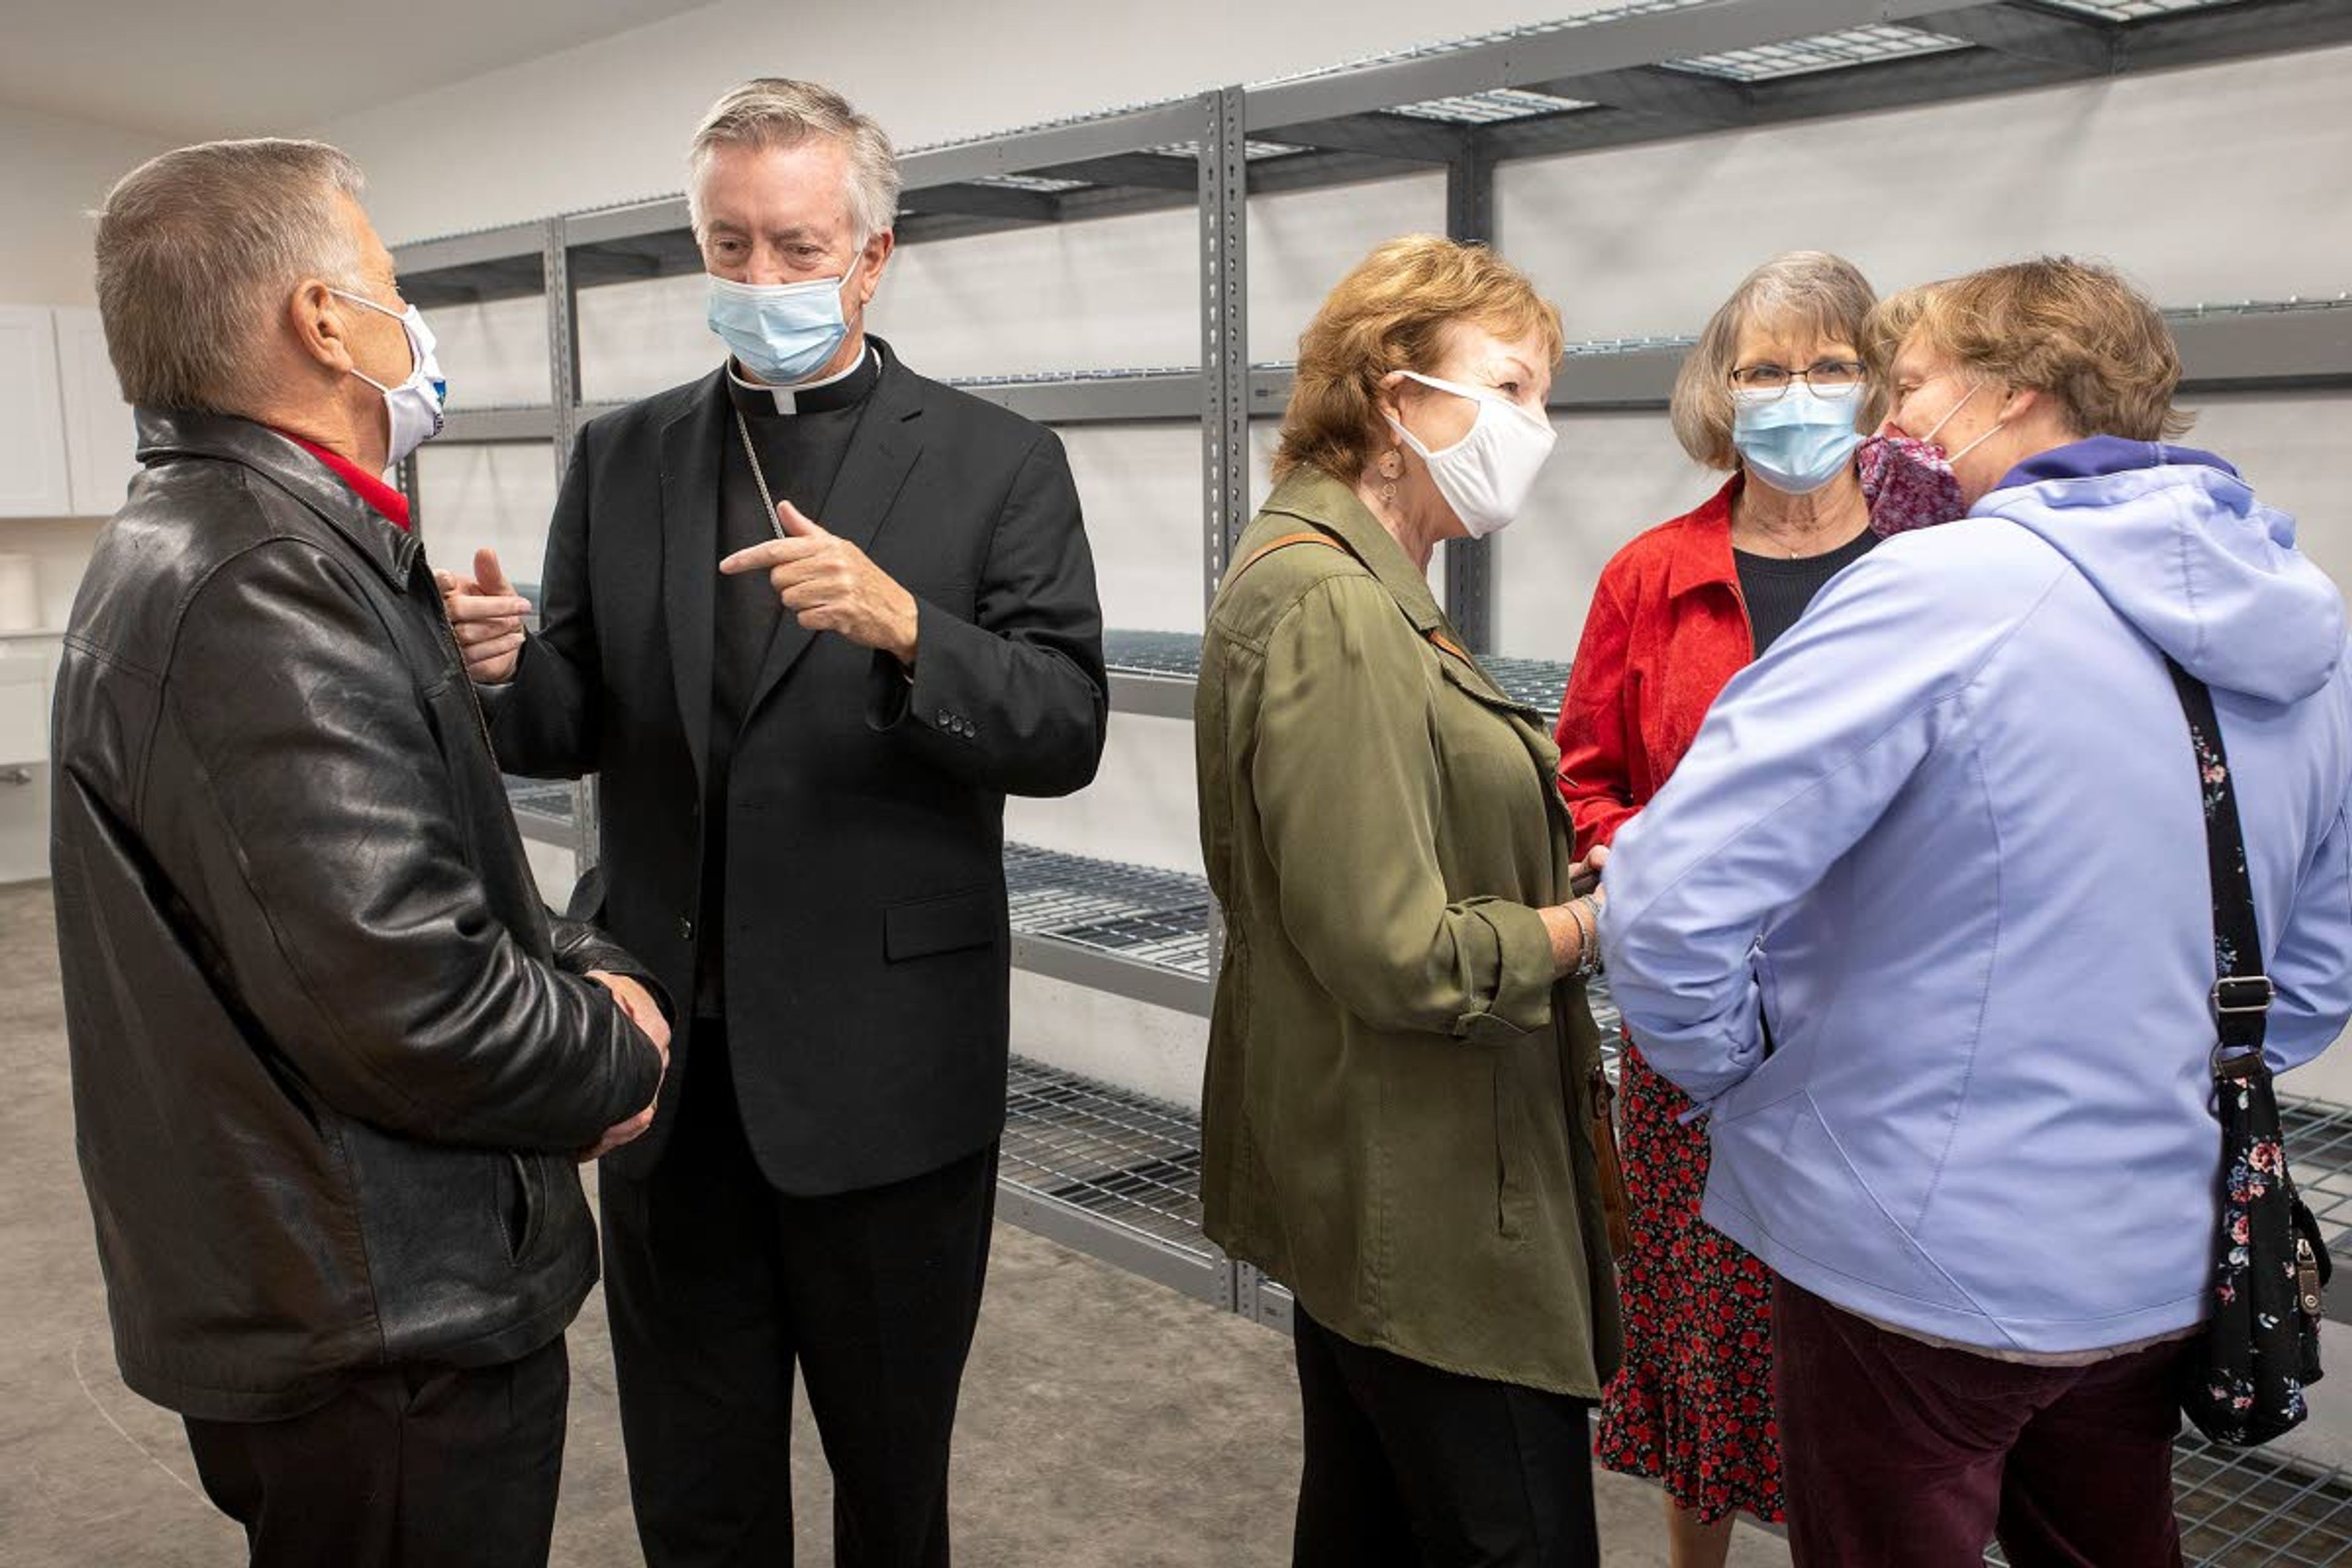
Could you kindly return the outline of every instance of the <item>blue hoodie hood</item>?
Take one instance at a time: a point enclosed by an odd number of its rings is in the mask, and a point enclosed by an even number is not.
[[[2021,464],[1969,515],[2004,517],[2042,537],[2091,580],[2109,605],[2172,658],[2210,686],[2281,702],[2301,700],[2324,686],[2345,652],[2346,605],[2334,584],[2294,547],[2296,525],[2289,515],[2258,502],[2250,486],[2220,458],[2189,449],[2097,437]]]

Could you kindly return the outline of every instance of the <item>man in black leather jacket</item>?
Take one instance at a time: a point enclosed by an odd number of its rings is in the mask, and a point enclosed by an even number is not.
[[[79,1150],[124,1380],[184,1416],[206,1491],[247,1530],[256,1563],[543,1564],[552,1520],[569,1385],[562,1335],[597,1277],[596,1238],[575,1162],[643,1131],[666,1063],[667,1026],[634,962],[590,927],[551,920],[536,889],[433,578],[398,495],[375,478],[440,421],[430,336],[399,298],[389,257],[357,204],[358,170],[317,143],[254,142],[182,149],[132,173],[110,195],[98,231],[99,290],[110,353],[137,415],[142,473],[99,542],[72,615],[55,704],[53,864]]]

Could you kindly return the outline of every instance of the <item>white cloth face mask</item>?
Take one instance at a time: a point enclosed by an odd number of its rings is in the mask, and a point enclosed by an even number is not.
[[[1520,511],[1558,437],[1549,419],[1492,390],[1406,371],[1404,376],[1428,386],[1474,401],[1478,410],[1470,431],[1451,446],[1433,452],[1393,417],[1388,421],[1400,438],[1423,459],[1439,491],[1472,538],[1486,538],[1508,525]]]
[[[403,314],[359,295],[331,289],[331,294],[401,321],[412,353],[412,369],[406,378],[395,384],[385,384],[352,366],[352,374],[383,394],[388,411],[389,465],[400,464],[443,428],[446,383],[437,364],[435,338],[415,306],[410,305]]]

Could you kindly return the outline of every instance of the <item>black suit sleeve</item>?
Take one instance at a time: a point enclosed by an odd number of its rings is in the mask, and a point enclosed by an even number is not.
[[[976,598],[977,622],[965,621],[919,600],[919,649],[912,682],[888,655],[876,656],[868,715],[877,729],[905,728],[919,735],[927,755],[955,777],[1000,793],[1049,797],[1076,792],[1093,780],[1108,729],[1108,685],[1101,649],[1101,616],[1078,496],[1058,437],[1042,429],[1013,479],[998,516]]]
[[[498,918],[471,864],[443,743],[478,743],[461,675],[423,700],[374,611],[341,566],[307,546],[278,542],[246,552],[215,573],[188,607],[165,684],[166,725],[202,787],[174,805],[167,864],[215,942],[238,1004],[305,1082],[343,1114],[425,1142],[560,1152],[581,1149],[651,1100],[661,1070],[657,1054],[602,988],[533,958]]]
[[[590,579],[589,532],[591,493],[588,431],[575,441],[553,515],[541,583],[540,627],[524,644],[512,681],[479,690],[500,765],[509,772],[534,777],[578,778],[597,768],[604,694]]]

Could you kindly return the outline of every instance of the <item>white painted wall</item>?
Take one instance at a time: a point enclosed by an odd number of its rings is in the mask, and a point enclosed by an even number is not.
[[[99,205],[114,182],[141,162],[164,150],[167,144],[153,136],[0,104],[0,304],[94,305],[91,226],[85,215]]]

